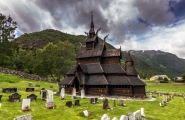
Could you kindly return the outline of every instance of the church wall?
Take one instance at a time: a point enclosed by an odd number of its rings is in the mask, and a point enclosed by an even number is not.
[[[100,62],[100,58],[99,57],[95,57],[93,58],[87,58],[79,59],[78,58],[77,63],[85,64],[89,63],[93,63]]]
[[[105,57],[103,58],[102,59],[102,64],[105,64],[116,63],[120,62],[119,57]]]

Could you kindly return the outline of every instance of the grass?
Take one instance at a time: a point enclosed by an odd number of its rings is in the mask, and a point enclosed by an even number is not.
[[[160,107],[158,103],[162,101],[162,96],[155,95],[157,101],[147,101],[127,100],[123,101],[128,107],[117,106],[113,108],[113,100],[109,100],[109,106],[114,110],[108,111],[102,109],[103,102],[100,99],[98,104],[90,104],[90,100],[87,98],[83,99],[79,98],[81,106],[74,106],[71,108],[66,107],[65,104],[67,101],[71,101],[74,103],[70,95],[66,96],[64,100],[60,100],[58,95],[54,95],[54,102],[56,106],[54,109],[49,109],[45,108],[46,101],[42,101],[39,93],[41,88],[44,88],[52,90],[56,92],[58,90],[58,86],[54,83],[50,83],[39,81],[28,80],[20,78],[15,76],[2,74],[0,72],[0,89],[3,87],[18,87],[18,93],[22,95],[21,98],[22,100],[32,93],[28,92],[25,92],[28,82],[34,83],[32,85],[39,84],[42,86],[40,87],[35,87],[34,93],[38,96],[36,101],[31,103],[31,110],[26,112],[21,111],[22,102],[9,102],[7,97],[13,93],[0,93],[3,96],[1,101],[2,105],[0,109],[0,120],[11,120],[17,116],[26,114],[30,114],[33,116],[33,120],[99,120],[103,114],[108,114],[111,118],[115,117],[120,118],[121,115],[126,115],[131,112],[133,112],[143,107],[145,111],[146,118],[149,120],[185,120],[185,113],[184,115],[185,108],[185,102],[184,98],[180,97],[175,97],[164,107]],[[159,83],[159,84],[155,82],[145,81],[147,85],[145,90],[157,90],[174,92],[183,93],[185,89],[183,89],[185,86],[184,84],[163,83]],[[92,112],[92,115],[88,117],[84,117],[83,110],[87,110]],[[50,85],[53,85],[53,88],[50,88]]]

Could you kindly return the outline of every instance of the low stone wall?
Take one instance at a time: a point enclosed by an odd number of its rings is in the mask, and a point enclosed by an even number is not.
[[[15,75],[25,79],[35,80],[40,81],[53,82],[55,82],[50,79],[41,77],[37,75],[30,74],[19,71],[14,70],[0,67],[0,71],[1,73]]]

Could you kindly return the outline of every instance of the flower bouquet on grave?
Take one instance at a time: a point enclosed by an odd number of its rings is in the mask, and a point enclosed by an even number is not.
[[[29,106],[25,106],[23,109],[23,111],[29,111],[30,110]]]
[[[11,99],[11,100],[8,101],[13,102],[15,101]]]

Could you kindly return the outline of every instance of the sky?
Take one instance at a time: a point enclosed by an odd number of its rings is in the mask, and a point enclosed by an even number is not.
[[[53,29],[61,31],[67,33],[75,35],[85,35],[84,31],[85,32],[89,32],[91,19],[91,12],[93,12],[93,19],[95,27],[95,32],[98,28],[102,28],[101,29],[98,34],[99,37],[103,39],[108,33],[109,35],[106,41],[117,48],[121,48],[123,51],[132,50],[160,50],[165,52],[169,52],[175,54],[179,57],[185,59],[185,49],[184,51],[185,43],[185,0],[0,0],[0,13],[5,15],[9,15],[18,23],[16,31],[16,37],[20,36],[25,33],[29,33],[33,32],[40,31],[47,29]]]

